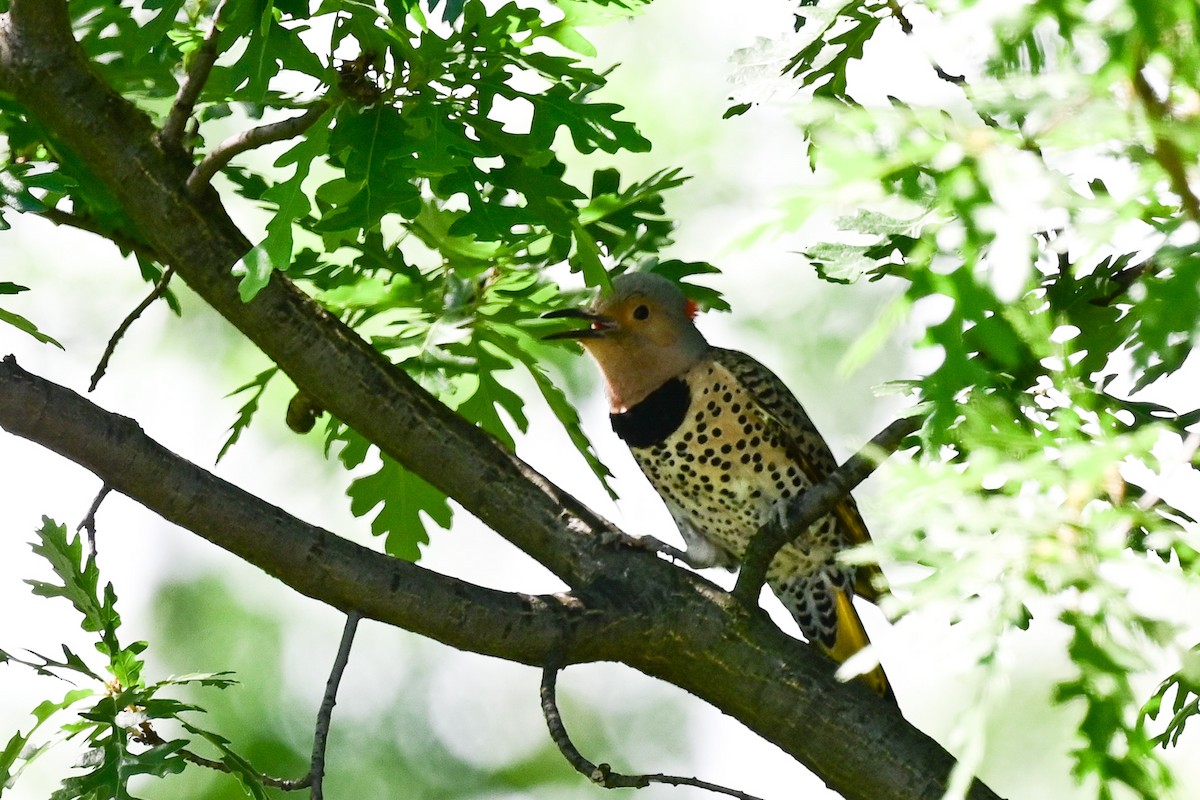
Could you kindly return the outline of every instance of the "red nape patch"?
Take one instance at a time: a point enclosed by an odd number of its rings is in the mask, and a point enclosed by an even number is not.
[[[688,298],[685,301],[685,314],[690,319],[694,319],[699,310],[698,306],[695,300]]]

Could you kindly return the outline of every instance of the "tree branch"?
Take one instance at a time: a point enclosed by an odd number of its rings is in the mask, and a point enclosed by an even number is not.
[[[150,293],[125,317],[111,336],[90,380],[88,391],[94,391],[99,381],[105,374],[110,360],[118,343],[130,327],[151,304],[164,295],[175,270],[169,266],[163,272]]]
[[[954,760],[867,688],[835,681],[829,659],[780,632],[763,612],[747,609],[707,580],[650,555],[603,546],[604,533],[621,533],[434,398],[277,271],[250,304],[242,301],[230,269],[250,247],[212,190],[187,192],[190,158],[158,148],[152,121],[101,81],[72,40],[64,12],[59,29],[37,32],[39,47],[26,47],[35,32],[22,30],[16,7],[62,6],[45,0],[13,0],[8,17],[0,15],[0,79],[13,97],[38,117],[108,189],[134,226],[196,293],[251,340],[317,402],[575,588],[571,595],[533,596],[493,592],[383,556],[301,522],[163,450],[129,421],[107,414],[70,391],[47,387],[8,363],[0,371],[0,425],[49,446],[97,473],[104,482],[320,601],[467,649],[540,666],[553,647],[563,647],[564,661],[615,660],[673,684],[709,702],[792,755],[847,798],[939,799]],[[981,800],[996,796],[978,783],[968,797]]]
[[[1167,175],[1173,190],[1179,195],[1182,208],[1192,221],[1200,223],[1200,200],[1191,187],[1183,157],[1176,143],[1161,131],[1162,123],[1171,116],[1170,105],[1158,97],[1144,75],[1145,61],[1139,58],[1132,75],[1132,81],[1135,93],[1145,110],[1151,125],[1154,141],[1153,156]]]
[[[256,127],[230,137],[212,149],[196,167],[187,180],[186,185],[188,192],[199,195],[208,186],[213,176],[239,154],[276,141],[281,141],[298,136],[314,124],[330,107],[329,102],[323,99],[317,101],[302,114],[285,120]]]
[[[556,702],[556,681],[559,668],[555,666],[546,666],[543,671],[540,687],[541,707],[552,739],[564,757],[575,770],[603,788],[644,788],[653,783],[695,787],[745,800],[761,800],[753,795],[694,778],[657,774],[627,775],[613,771],[608,763],[594,764],[581,754],[571,740],[563,722]]]
[[[160,146],[182,148],[185,130],[194,108],[219,54],[218,43],[220,32],[219,21],[227,0],[221,0],[212,15],[210,28],[203,41],[194,53],[192,63],[182,81],[168,116],[158,136]]]
[[[104,411],[76,393],[24,371],[10,355],[0,362],[0,428],[48,447],[101,476],[105,484],[273,575],[302,593],[333,606],[411,630],[460,648],[530,664],[540,664],[551,647],[561,646],[567,631],[590,621],[573,598],[564,595],[532,596],[491,590],[433,572],[365,548],[295,518],[172,453],[146,436],[133,420]]]
[[[792,499],[784,515],[787,522],[786,528],[773,520],[752,536],[732,595],[751,607],[756,603],[770,563],[782,547],[802,534],[820,518],[830,513],[849,492],[871,474],[884,458],[895,450],[906,437],[920,428],[922,419],[915,416],[898,419],[890,424],[857,453],[819,483]]]
[[[351,648],[360,617],[356,611],[350,611],[347,616],[338,651],[328,679],[325,693],[318,714],[309,773],[312,800],[323,800],[323,781],[325,773],[326,748],[333,710],[341,679],[348,662]]]
[[[84,531],[87,537],[88,547],[88,553],[93,557],[97,556],[96,535],[96,515],[102,502],[111,491],[111,486],[103,485],[97,494],[82,521],[78,524],[76,531]]]
[[[0,361],[0,428],[39,443],[96,473],[106,484],[319,601],[424,635],[455,647],[536,666],[617,660],[682,688],[715,705],[787,751],[851,800],[940,800],[953,760],[934,742],[907,723],[893,705],[882,702],[865,686],[837,682],[829,659],[782,633],[763,612],[750,613],[729,595],[702,578],[641,551],[598,549],[614,567],[603,579],[569,594],[532,596],[494,591],[439,574],[367,549],[297,519],[167,451],[146,436],[133,421],[104,411],[74,392],[24,372],[10,356]],[[995,800],[996,794],[976,783],[970,800]]]

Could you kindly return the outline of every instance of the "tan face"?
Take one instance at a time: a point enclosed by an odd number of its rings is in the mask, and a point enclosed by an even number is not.
[[[668,308],[659,300],[642,293],[634,294],[599,302],[594,307],[595,318],[591,330],[601,335],[581,338],[581,343],[596,356],[613,351],[667,349],[674,347],[690,321],[684,301],[680,308]]]
[[[707,344],[692,322],[696,304],[686,298],[673,283],[657,276],[634,274],[615,279],[613,294],[599,298],[588,310],[564,309],[545,315],[554,318],[571,318],[591,322],[590,327],[552,334],[546,339],[573,339],[579,341],[596,361],[604,374],[614,410],[630,407],[668,380],[681,374],[693,365],[707,350]]]

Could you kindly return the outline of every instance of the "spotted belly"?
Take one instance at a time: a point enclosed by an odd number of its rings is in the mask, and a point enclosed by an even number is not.
[[[659,440],[630,448],[643,472],[672,509],[682,529],[689,529],[738,561],[742,558],[752,535],[778,513],[779,505],[812,485],[808,477],[789,454],[781,433],[757,411],[752,397],[721,364],[708,361],[680,378],[687,390],[684,408],[677,389],[673,416],[679,420],[669,431],[660,430]],[[794,544],[783,548],[768,570],[768,578],[813,572],[831,563],[838,545],[834,518],[823,518]]]

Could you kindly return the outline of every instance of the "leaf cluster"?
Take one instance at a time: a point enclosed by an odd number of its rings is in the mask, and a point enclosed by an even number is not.
[[[575,55],[595,53],[576,25],[596,19],[585,3],[538,9],[511,3],[491,7],[478,0],[360,2],[275,0],[251,3],[144,0],[136,3],[84,2],[70,5],[77,38],[111,85],[160,124],[167,120],[176,91],[197,66],[213,58],[179,156],[202,159],[219,150],[230,127],[274,122],[315,106],[326,109],[304,136],[274,150],[271,158],[241,157],[223,169],[220,187],[259,205],[269,215],[253,247],[235,268],[243,298],[249,303],[276,271],[285,273],[437,396],[509,447],[529,426],[520,385],[532,385],[608,492],[607,477],[570,406],[543,366],[553,351],[541,345],[542,313],[583,297],[558,291],[550,270],[577,273],[588,287],[604,287],[611,273],[642,267],[677,278],[714,270],[710,265],[665,259],[673,225],[665,212],[665,196],[685,180],[679,169],[664,169],[636,180],[603,162],[617,152],[645,152],[651,146],[615,104],[601,100],[606,74]],[[0,96],[0,209],[39,214],[110,237],[134,254],[146,281],[162,276],[153,253],[103,185],[25,109]],[[349,492],[354,513],[375,513],[371,529],[387,538],[389,552],[415,559],[426,536],[422,517],[449,524],[447,498],[385,458],[376,472],[355,478]],[[350,468],[368,460],[360,441],[333,419],[326,431],[326,450]],[[262,391],[275,372],[267,370],[237,391],[250,393],[221,452],[223,456],[255,417]],[[639,2],[601,2],[595,10],[612,18],[634,12]],[[688,290],[707,306],[725,307],[714,291],[695,286]],[[32,323],[0,310],[0,319],[36,333]]]
[[[931,568],[896,612],[945,603],[979,626],[981,661],[991,665],[1004,638],[1029,625],[1030,613],[1056,618],[1072,631],[1066,653],[1078,675],[1058,686],[1057,700],[1084,708],[1074,772],[1080,780],[1095,780],[1106,798],[1124,787],[1147,799],[1168,791],[1172,779],[1154,746],[1176,741],[1197,707],[1191,666],[1169,676],[1147,702],[1134,677],[1153,669],[1146,651],[1192,663],[1167,616],[1135,608],[1110,581],[1146,572],[1184,582],[1194,576],[1196,531],[1193,518],[1122,475],[1131,463],[1159,472],[1153,446],[1194,442],[1200,411],[1190,390],[1169,403],[1142,393],[1177,379],[1200,334],[1200,207],[1193,187],[1200,143],[1194,132],[1200,58],[1195,3],[1115,2],[1103,15],[1074,0],[1036,0],[995,22],[993,46],[953,75],[915,43],[911,52],[888,55],[924,60],[944,92],[865,106],[851,69],[871,56],[865,43],[886,25],[918,39],[942,35],[963,4],[931,3],[931,15],[901,3],[851,4],[833,1],[806,3],[798,14],[797,55],[780,67],[806,101],[797,112],[819,180],[787,201],[778,229],[794,230],[841,199],[830,233],[814,237],[802,253],[820,277],[831,282],[884,281],[894,286],[898,310],[884,316],[859,349],[899,333],[894,321],[915,318],[930,368],[903,386],[928,411],[910,484],[888,497],[918,497],[897,518],[907,538],[880,546],[890,557]],[[1149,723],[1167,706],[1173,710],[1165,731],[1154,733]],[[1184,470],[1194,469],[1194,447],[1187,445]]]
[[[145,641],[122,645],[119,639],[121,619],[116,609],[117,598],[111,583],[102,585],[94,554],[83,552],[83,536],[69,537],[66,528],[45,517],[34,551],[45,559],[61,583],[29,580],[35,594],[49,598],[67,598],[82,618],[82,630],[96,637],[95,647],[104,660],[103,674],[90,666],[87,660],[64,644],[62,660],[32,653],[22,658],[0,650],[0,664],[22,665],[44,676],[89,684],[68,690],[60,700],[44,700],[32,710],[34,722],[28,730],[15,732],[0,752],[0,796],[24,770],[55,743],[53,739],[40,740],[38,731],[55,719],[62,741],[77,740],[84,751],[78,773],[65,778],[50,800],[134,800],[128,785],[137,776],[164,777],[182,772],[191,760],[187,738],[163,739],[157,731],[167,726],[181,728],[196,739],[206,741],[219,752],[219,761],[253,797],[266,798],[261,777],[230,747],[227,739],[188,720],[182,715],[203,712],[201,707],[170,697],[171,690],[184,686],[227,688],[235,683],[228,673],[188,674],[150,682],[143,677]]]

